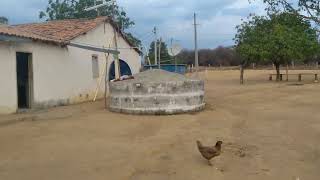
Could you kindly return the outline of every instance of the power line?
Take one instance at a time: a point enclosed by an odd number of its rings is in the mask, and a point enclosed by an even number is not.
[[[149,39],[153,36],[153,34],[149,34],[149,35],[143,38],[140,38],[141,41],[145,41]]]
[[[141,39],[145,38],[145,37],[153,34],[153,32],[152,31],[148,31],[150,32],[146,32],[145,34],[141,35],[139,35],[139,34],[135,32],[130,32],[138,38]]]

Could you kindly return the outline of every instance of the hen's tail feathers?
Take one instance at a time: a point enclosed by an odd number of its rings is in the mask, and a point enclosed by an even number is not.
[[[197,144],[198,148],[199,148],[203,147],[202,143],[198,140],[197,139]]]

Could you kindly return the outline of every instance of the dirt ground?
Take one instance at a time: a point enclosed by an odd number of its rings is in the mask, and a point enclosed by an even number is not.
[[[205,111],[199,113],[171,116],[135,116],[112,113],[104,109],[103,102],[89,103],[65,107],[61,107],[22,114],[0,116],[0,180],[69,180],[73,179],[81,180],[200,180],[214,179],[219,180],[269,180],[273,179],[282,180],[314,180],[320,178],[320,97],[320,84],[312,83],[311,78],[304,80],[305,85],[300,85],[295,81],[279,83],[267,81],[269,71],[246,71],[246,77],[247,81],[245,86],[239,86],[239,71],[214,71],[201,74],[206,80],[206,101],[208,105]],[[199,139],[206,145],[213,145],[218,139],[223,141],[223,154],[213,161],[214,167],[208,166],[206,161],[202,159],[197,150],[195,141]]]

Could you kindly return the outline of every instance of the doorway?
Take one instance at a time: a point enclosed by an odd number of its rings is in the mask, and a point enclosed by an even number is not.
[[[16,55],[16,60],[17,80],[17,86],[18,104],[18,108],[21,109],[30,109],[32,104],[33,87],[32,66],[32,54],[30,53],[17,52]]]
[[[130,76],[132,75],[132,72],[129,65],[124,61],[120,59],[119,58],[120,68],[121,76],[127,75]],[[111,64],[109,72],[109,81],[114,80],[115,78],[115,63],[114,60]]]

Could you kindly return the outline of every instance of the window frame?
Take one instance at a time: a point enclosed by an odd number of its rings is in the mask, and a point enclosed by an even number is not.
[[[93,54],[91,57],[92,71],[92,75],[93,79],[98,79],[100,77],[100,73],[99,60],[99,56],[97,54]]]

